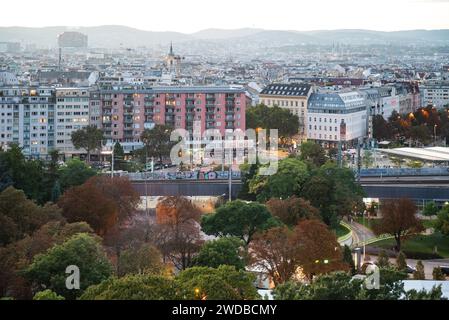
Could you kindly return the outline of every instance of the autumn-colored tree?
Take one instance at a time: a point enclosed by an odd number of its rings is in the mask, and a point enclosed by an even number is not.
[[[29,266],[32,261],[34,256],[44,252],[56,244],[60,244],[74,235],[81,233],[93,233],[93,231],[87,223],[77,223],[69,224],[63,221],[53,221],[44,225],[36,231],[31,236],[27,236],[23,239],[10,244],[4,247],[0,248],[0,296],[8,295],[18,299],[30,299],[32,296],[30,284],[23,278],[19,272]]]
[[[118,218],[120,222],[126,221],[136,210],[140,200],[139,194],[134,189],[130,181],[127,177],[115,177],[112,179],[106,176],[94,176],[87,181],[87,184],[93,184],[106,196],[116,204],[118,214]]]
[[[319,218],[319,210],[311,205],[310,202],[302,198],[300,198],[293,196],[284,200],[275,198],[270,199],[266,204],[267,207],[273,216],[277,217],[285,224],[289,226],[293,226],[297,225],[300,221],[304,219]]]
[[[416,216],[417,208],[413,201],[402,197],[401,199],[389,200],[384,201],[381,207],[382,216],[373,226],[373,231],[378,235],[387,234],[391,234],[394,238],[396,242],[396,250],[399,252],[401,248],[402,241],[409,236],[420,232],[424,230],[422,223]]]
[[[165,267],[162,261],[161,253],[153,246],[148,244],[144,244],[139,247],[127,249],[128,250],[123,251],[119,258],[118,262],[119,268],[119,276],[123,276],[129,274],[162,274],[165,269]]]
[[[298,244],[293,241],[293,231],[285,226],[281,227],[273,228],[257,234],[252,242],[250,251],[253,264],[268,273],[268,274],[276,285],[290,280],[295,273],[299,266]]]
[[[310,279],[315,275],[338,270],[348,270],[349,266],[343,262],[343,257],[342,252],[334,233],[323,223],[317,220],[303,220],[292,230],[287,227],[272,228],[262,233],[257,234],[251,246],[250,252],[253,264],[267,272],[276,284],[282,283],[291,279],[300,268],[305,277]]]
[[[74,187],[66,191],[63,196],[59,199],[58,204],[63,210],[64,217],[70,222],[78,222],[85,221],[101,236],[111,229],[117,222],[118,218],[118,209],[112,200],[110,199],[104,194],[93,184],[86,183],[80,186]]]
[[[158,226],[158,232],[157,244],[163,255],[171,261],[178,270],[183,270],[190,266],[194,257],[200,249],[203,242],[201,238],[199,224],[201,213],[200,209],[193,204],[190,200],[184,197],[178,197],[170,196],[162,199],[158,204],[156,208],[156,218]]]
[[[63,215],[71,222],[86,221],[100,235],[104,235],[119,223],[126,221],[132,213],[134,213],[139,202],[139,197],[127,178],[121,177],[112,178],[101,176],[94,176],[80,186],[74,187],[66,191],[57,204],[63,209]]]
[[[349,270],[349,266],[343,262],[343,256],[340,244],[338,242],[335,233],[329,229],[327,225],[317,220],[314,219],[310,220],[302,220],[295,228],[293,241],[298,245],[299,263],[302,269],[302,271],[309,279],[316,275],[322,274],[334,271],[342,270],[346,271]]]

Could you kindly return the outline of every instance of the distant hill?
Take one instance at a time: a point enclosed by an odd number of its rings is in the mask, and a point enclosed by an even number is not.
[[[184,42],[188,43],[209,42],[221,46],[229,46],[231,42],[237,45],[255,45],[269,47],[276,47],[301,44],[329,44],[333,43],[360,44],[409,43],[427,44],[431,43],[438,44],[449,44],[449,30],[415,30],[388,32],[352,29],[344,30],[293,31],[285,30],[270,30],[247,28],[229,30],[223,29],[207,29],[191,34],[170,31],[162,32],[146,31],[124,26],[112,25],[74,28],[61,26],[38,28],[16,27],[0,27],[0,41],[19,41],[23,43],[34,43],[41,47],[57,47],[57,35],[65,31],[79,31],[89,36],[89,47],[104,47],[108,48],[121,47],[132,47],[162,45],[166,45],[171,41],[178,43]]]

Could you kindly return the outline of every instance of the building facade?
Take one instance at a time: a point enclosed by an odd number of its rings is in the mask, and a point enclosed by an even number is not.
[[[433,105],[438,108],[442,108],[449,105],[449,81],[441,81],[439,82],[429,82],[424,84],[420,89],[422,96],[422,104],[424,107],[428,105]]]
[[[140,90],[128,89],[106,90],[92,91],[90,104],[91,108],[91,122],[95,120],[95,124],[104,131],[105,137],[109,146],[120,141],[126,153],[141,147],[140,136],[144,129],[150,129],[157,125],[165,124],[177,129],[185,129],[189,132],[193,132],[195,121],[201,125],[197,128],[203,133],[206,129],[218,129],[224,137],[226,130],[240,129],[245,130],[246,95],[243,89],[228,87],[154,87]],[[93,109],[99,110],[98,121],[92,118],[96,116]]]
[[[260,94],[259,101],[269,107],[277,106],[281,108],[289,110],[293,114],[298,116],[299,120],[298,131],[301,136],[306,137],[307,135],[307,120],[308,100],[312,92],[312,87],[308,84],[298,84],[293,83],[289,84],[271,84],[264,88]]]
[[[11,143],[15,143],[22,147],[24,155],[32,157],[40,157],[48,155],[48,152],[54,149],[55,137],[55,89],[47,87],[2,87],[0,90],[0,146],[3,147]]]
[[[368,116],[368,105],[365,93],[358,91],[349,91],[346,92],[313,93],[310,97],[308,105],[308,131],[307,135],[309,140],[313,140],[318,142],[325,146],[335,147],[338,142],[342,142],[348,146],[353,145],[358,139],[367,136]]]
[[[75,149],[72,143],[71,136],[72,132],[83,128],[89,125],[90,114],[89,111],[89,93],[88,88],[56,88],[56,108],[55,119],[56,129],[55,148],[69,157],[83,153],[85,153],[85,150],[79,150]]]

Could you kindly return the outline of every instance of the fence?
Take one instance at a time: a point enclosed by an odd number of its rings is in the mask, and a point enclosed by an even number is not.
[[[229,179],[229,171],[211,171],[207,172],[193,171],[185,171],[183,172],[157,172],[149,173],[151,172],[128,173],[122,173],[116,174],[122,176],[127,176],[130,180],[134,181],[147,180],[155,180],[153,181],[162,180],[225,180]],[[232,171],[232,176],[231,176],[233,180],[241,180],[241,171]]]
[[[361,177],[368,177],[373,176],[371,177],[384,176],[386,177],[391,176],[449,176],[449,167],[435,167],[433,168],[377,168],[361,169],[360,174]]]

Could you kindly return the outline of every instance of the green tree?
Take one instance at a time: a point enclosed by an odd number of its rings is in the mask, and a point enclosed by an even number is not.
[[[234,237],[225,237],[206,242],[202,247],[197,255],[194,260],[194,265],[214,268],[218,268],[220,265],[227,265],[234,266],[238,270],[244,269],[245,265],[244,261],[241,254],[241,248],[243,244],[242,240]]]
[[[304,184],[301,193],[304,198],[310,201],[312,205],[320,210],[320,215],[325,223],[335,229],[338,227],[341,217],[350,215],[353,213],[363,212],[364,206],[363,200],[364,192],[360,185],[355,181],[354,172],[347,168],[339,168],[335,163],[327,163],[313,173],[310,178]]]
[[[398,269],[400,271],[406,271],[407,267],[406,257],[404,253],[401,250],[398,255],[396,259],[397,270]]]
[[[337,272],[319,276],[309,285],[297,282],[287,282],[276,287],[273,293],[275,300],[356,300],[359,296],[362,285],[362,280],[352,280],[350,275],[344,272]]]
[[[72,187],[84,184],[89,178],[97,174],[95,170],[88,166],[82,161],[78,158],[74,158],[67,161],[64,166],[59,169],[59,181],[61,186],[62,192]]]
[[[306,219],[320,219],[319,210],[311,205],[309,201],[302,198],[297,198],[295,195],[286,199],[279,199],[273,198],[269,200],[266,204],[267,208],[271,212],[273,216],[279,218],[282,222],[290,227],[296,226],[301,220]]]
[[[373,124],[373,137],[379,141],[385,140],[389,140],[393,138],[392,128],[391,128],[390,124],[386,121],[382,115],[375,115],[372,120]]]
[[[443,297],[443,294],[441,285],[438,286],[433,286],[431,290],[427,291],[424,289],[420,290],[422,291],[417,291],[413,289],[409,291],[406,292],[405,296],[405,300],[447,300],[447,298]]]
[[[427,127],[428,126],[421,125],[419,126],[415,126],[411,127],[410,131],[410,135],[411,139],[413,139],[425,145],[429,143],[431,140],[431,138],[429,130]]]
[[[56,244],[61,244],[73,236],[80,233],[86,233],[93,234],[93,230],[85,222],[79,223],[69,224],[64,221],[58,221],[52,220],[39,228],[31,235],[10,244],[4,247],[0,247],[0,297],[7,294],[17,299],[30,299],[33,297],[30,285],[23,277],[20,271],[27,268],[31,264],[34,257],[39,254],[43,253]]]
[[[435,267],[433,270],[432,274],[433,276],[433,280],[439,281],[443,281],[446,280],[446,276],[445,275],[442,271],[440,267]]]
[[[173,129],[172,127],[165,125],[157,125],[152,129],[145,129],[142,133],[140,138],[144,145],[144,149],[141,150],[145,153],[145,157],[157,157],[161,163],[163,158],[169,156],[172,147],[174,146],[175,142],[171,142],[170,139],[171,133]]]
[[[181,289],[182,295],[184,299],[196,299],[219,300],[251,300],[259,298],[257,291],[253,284],[255,280],[255,276],[248,272],[241,270],[237,270],[232,266],[223,265],[215,269],[208,267],[195,267],[189,268],[181,272],[176,278],[176,282]]]
[[[256,175],[260,166],[257,162],[257,164],[253,164],[249,165],[247,164],[243,165],[242,164],[240,169],[242,174],[242,186],[239,192],[238,197],[240,199],[250,201],[256,201],[256,194],[250,192],[250,182]]]
[[[374,160],[372,152],[368,150],[365,150],[363,154],[362,160],[364,168],[369,168],[374,164]]]
[[[319,144],[312,142],[303,142],[300,147],[300,159],[306,162],[311,164],[316,167],[321,167],[326,161],[326,157],[324,149]]]
[[[201,223],[202,230],[207,234],[223,237],[224,236],[234,236],[239,238],[244,241],[245,245],[248,245],[251,241],[255,233],[269,228],[278,225],[278,221],[274,219],[270,213],[264,205],[257,203],[248,203],[238,200],[236,201],[229,202],[217,209],[215,213],[203,216]]]
[[[59,295],[51,290],[48,289],[43,291],[38,292],[34,295],[33,300],[65,300],[65,298]]]
[[[56,245],[43,254],[37,255],[30,266],[23,271],[24,275],[30,282],[35,284],[39,288],[47,288],[68,299],[74,299],[82,294],[85,289],[92,285],[97,284],[106,279],[112,274],[112,267],[97,239],[87,234],[77,234],[62,244]],[[80,271],[80,290],[70,290],[66,288],[66,268],[71,265],[76,265]]]
[[[118,259],[118,272],[119,276],[123,276],[129,274],[162,274],[166,268],[162,262],[162,256],[160,252],[153,246],[148,244],[143,244],[137,248],[130,248],[123,251],[120,255]]]
[[[50,200],[55,203],[57,202],[60,197],[62,193],[61,190],[61,186],[58,179],[56,181],[52,189],[51,195],[51,199]]]
[[[38,203],[42,204],[49,200],[48,197],[48,190],[44,183],[45,172],[43,162],[39,160],[26,160],[22,152],[22,149],[16,144],[11,144],[7,151],[0,151],[0,192],[10,186],[22,190],[28,198],[36,200]]]
[[[351,274],[355,274],[356,270],[355,267],[355,263],[353,257],[352,252],[349,246],[345,245],[344,244],[343,257],[343,261],[347,263],[350,266]]]
[[[416,265],[416,269],[413,273],[413,279],[418,280],[425,280],[425,275],[424,266],[421,260],[419,260]]]
[[[93,125],[89,125],[81,129],[72,132],[71,139],[73,144],[76,149],[85,149],[87,153],[87,162],[91,162],[90,161],[91,152],[95,152],[97,150],[101,148],[104,137],[102,130]]]
[[[62,218],[60,209],[57,206],[53,205],[40,206],[31,200],[28,200],[22,190],[17,190],[12,187],[9,187],[0,193],[0,246],[19,240],[31,234],[41,226],[51,220],[61,220]]]
[[[385,268],[390,267],[390,266],[389,258],[386,251],[385,250],[381,250],[378,256],[377,263],[376,263],[379,268]]]
[[[422,214],[426,216],[433,216],[437,215],[439,210],[438,207],[434,201],[431,201],[426,203],[423,209]]]
[[[140,275],[127,275],[121,278],[116,278],[112,277],[104,281],[97,285],[90,286],[80,297],[81,300],[176,300],[181,298],[177,293],[178,289],[174,280],[160,275],[138,274]]]
[[[308,171],[307,166],[303,161],[293,158],[289,158],[279,161],[277,173],[268,176],[262,175],[259,171],[249,183],[250,193],[255,194],[258,201],[266,201],[272,198],[281,198],[285,199],[294,195],[299,195],[300,191],[308,176]]]
[[[125,155],[124,150],[122,146],[119,142],[116,142],[114,145],[114,170],[125,170],[126,172],[128,165],[127,167],[127,162],[125,159]]]
[[[277,129],[278,131],[279,138],[283,138],[292,136],[298,133],[299,127],[299,120],[298,116],[291,113],[287,110],[277,106],[271,107],[261,104],[257,105],[257,106],[246,109],[246,124],[247,128],[255,129],[262,128],[267,130],[268,134],[270,129]]]
[[[449,236],[449,205],[445,205],[438,213],[437,215],[437,219],[434,224],[435,225],[435,229],[442,233],[444,235]]]

